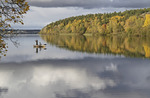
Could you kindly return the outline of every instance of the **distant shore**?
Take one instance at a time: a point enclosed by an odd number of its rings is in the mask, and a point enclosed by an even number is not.
[[[8,33],[6,34],[12,33],[12,31],[13,31],[13,34],[38,34],[40,31],[41,30],[6,30],[4,31]]]

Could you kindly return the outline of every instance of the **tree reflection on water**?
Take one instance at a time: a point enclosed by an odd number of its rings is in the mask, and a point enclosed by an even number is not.
[[[73,51],[77,51],[89,53],[94,53],[98,54],[99,53],[106,54],[123,55],[127,57],[135,57],[150,58],[150,44],[149,37],[138,37],[134,36],[130,37],[122,36],[96,36],[98,37],[92,36],[74,36],[66,35],[68,36],[62,35],[41,35],[41,38],[47,42],[48,43],[52,45],[54,45],[60,48],[64,48]]]

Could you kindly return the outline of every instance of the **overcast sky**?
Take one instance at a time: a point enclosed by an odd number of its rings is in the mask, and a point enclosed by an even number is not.
[[[116,8],[121,7],[134,8],[149,7],[150,5],[150,0],[26,0],[29,1],[31,5],[35,6],[44,7],[77,7],[90,8],[94,8],[109,7],[118,7]]]
[[[117,11],[123,11],[128,9],[139,8],[143,8],[150,7],[150,0],[27,0],[25,1],[29,2],[30,7],[30,11],[26,14],[23,20],[24,20],[25,25],[21,26],[20,24],[16,24],[12,26],[15,28],[20,29],[40,29],[44,27],[46,25],[52,22],[69,17],[74,16],[89,14],[100,13],[107,13]]]

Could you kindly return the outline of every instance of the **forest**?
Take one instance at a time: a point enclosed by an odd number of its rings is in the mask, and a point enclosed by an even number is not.
[[[150,8],[143,8],[145,9],[127,10],[123,12],[117,12],[100,14],[91,14],[79,16],[73,17],[68,18],[51,23],[44,27],[40,32],[42,34],[54,34],[58,35],[63,34],[71,34],[84,35],[88,34],[93,35],[100,35],[119,34],[124,34],[140,36],[145,36],[149,35],[150,31]]]

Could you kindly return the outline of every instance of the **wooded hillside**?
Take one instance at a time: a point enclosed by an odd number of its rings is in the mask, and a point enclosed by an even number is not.
[[[67,18],[62,20],[57,21],[48,25],[41,30],[40,33],[49,34],[88,34],[96,35],[107,34],[121,34],[140,35],[148,35],[150,32],[150,8],[143,8],[145,9],[129,10],[122,12],[107,13],[101,14],[92,14],[79,16]]]

